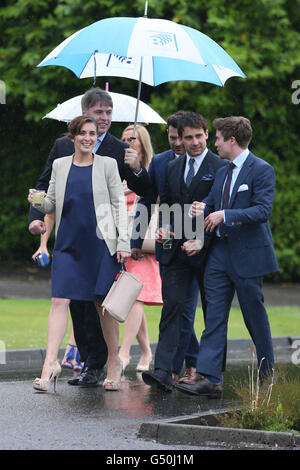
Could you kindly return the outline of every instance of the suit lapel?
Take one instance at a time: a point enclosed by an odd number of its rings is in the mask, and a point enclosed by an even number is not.
[[[175,192],[179,197],[181,194],[181,184],[184,177],[184,172],[186,160],[186,155],[182,155],[176,159],[176,163],[173,167],[173,171],[177,172],[176,173],[173,178],[174,182],[174,188]]]
[[[170,150],[166,156],[166,158],[167,162],[171,161],[175,159],[175,155],[173,151],[174,150]]]
[[[57,220],[56,227],[58,228],[61,218],[62,213],[65,194],[66,189],[67,181],[71,167],[73,158],[73,155],[58,160],[59,167],[57,171],[56,182],[56,222]]]
[[[101,191],[106,185],[104,178],[104,163],[103,159],[98,156],[95,155],[92,172],[92,183],[93,195],[94,199],[95,211],[101,202],[102,201],[97,199],[99,198],[99,193],[101,193]],[[100,198],[101,199],[101,195]]]
[[[218,205],[216,209],[216,210],[220,210],[222,201],[222,196],[224,184],[227,173],[227,166],[225,166],[219,170],[218,179],[216,180],[215,189],[217,193],[215,197],[215,201],[216,201]]]
[[[240,186],[242,181],[244,181],[246,177],[252,166],[253,162],[252,154],[250,152],[244,163],[235,182],[231,195],[229,203],[229,208],[231,208],[233,204],[237,194],[238,189]]]
[[[202,162],[198,171],[194,177],[192,181],[189,190],[190,188],[190,194],[193,194],[193,191],[198,188],[200,182],[204,175],[210,173],[210,162],[209,153],[209,149],[208,151]]]
[[[96,153],[103,156],[110,155],[111,141],[110,135],[109,132],[107,132],[103,140],[97,150]]]
[[[193,193],[194,190],[199,188],[199,184],[201,184],[201,181],[204,175],[211,173],[214,174],[214,172],[210,167],[210,150],[208,150],[208,151],[204,158],[202,163],[201,164],[199,169],[195,175],[192,182],[191,181],[190,190],[190,194],[194,194]]]
[[[59,184],[57,185],[57,189],[60,193],[58,196],[60,200],[64,200],[64,198],[67,182],[73,159],[73,155],[68,157],[67,157],[60,161],[59,175],[56,177],[59,178]]]

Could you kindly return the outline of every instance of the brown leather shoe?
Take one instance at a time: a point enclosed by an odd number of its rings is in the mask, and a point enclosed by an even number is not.
[[[197,379],[197,375],[196,368],[192,367],[188,367],[185,371],[183,376],[178,380],[178,383],[194,384],[195,383]]]
[[[205,395],[211,398],[220,398],[223,390],[222,383],[216,384],[212,383],[201,374],[197,373],[196,381],[192,384],[183,383],[179,383],[175,384],[176,389],[184,393],[195,395]]]

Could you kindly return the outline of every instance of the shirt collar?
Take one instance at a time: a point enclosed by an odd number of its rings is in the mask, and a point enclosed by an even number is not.
[[[97,141],[101,143],[105,137],[106,136],[106,132],[98,136]]]
[[[106,135],[106,132],[98,136],[97,140],[93,148],[93,152],[96,153],[96,152],[104,139]]]
[[[249,149],[247,148],[241,152],[232,162],[234,163],[236,167],[241,168],[249,154]]]
[[[206,146],[205,150],[199,155],[191,157],[193,156],[190,156],[187,152],[186,154],[188,158],[188,160],[192,158],[196,160],[200,160],[204,159],[204,158],[206,155],[208,151],[208,149]]]

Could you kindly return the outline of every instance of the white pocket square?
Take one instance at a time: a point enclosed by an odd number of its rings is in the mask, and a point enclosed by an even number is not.
[[[238,188],[238,192],[245,191],[249,189],[247,184],[243,184]]]

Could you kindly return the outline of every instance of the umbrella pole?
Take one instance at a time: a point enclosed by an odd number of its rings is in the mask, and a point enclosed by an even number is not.
[[[138,91],[137,100],[135,114],[134,123],[133,132],[131,140],[134,141],[135,139],[136,128],[138,115],[139,105],[141,92],[142,78],[143,62],[143,58],[141,55],[140,70],[139,76]]]
[[[140,99],[142,80],[143,60],[143,56],[141,56],[140,69],[139,76],[138,91],[137,102],[136,106],[134,123],[132,136],[131,139],[131,146],[133,145],[134,141],[137,138],[135,137],[136,131],[136,127],[137,123],[138,113]],[[145,3],[144,13],[144,17],[147,17],[148,5],[148,0],[146,0]]]

